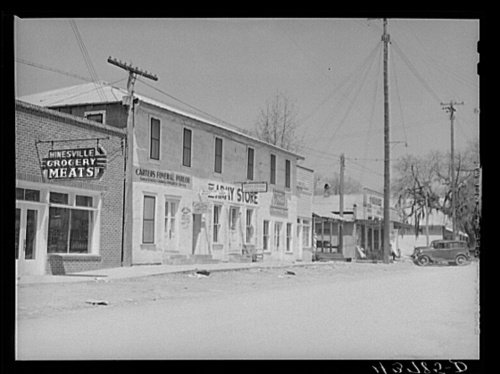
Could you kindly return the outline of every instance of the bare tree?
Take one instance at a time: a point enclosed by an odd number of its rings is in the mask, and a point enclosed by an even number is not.
[[[297,121],[297,111],[295,103],[290,100],[285,94],[278,91],[274,97],[266,102],[266,106],[261,110],[257,119],[255,128],[258,138],[274,145],[290,150],[295,151],[299,146],[300,141],[296,135]]]
[[[451,217],[451,199],[450,156],[441,152],[433,152],[421,157],[410,155],[400,158],[395,165],[396,177],[392,182],[392,188],[401,217],[405,223],[409,217],[413,217],[417,236],[421,220],[425,218],[427,229],[429,215],[434,211],[439,211]],[[470,143],[467,149],[456,154],[455,166],[456,170],[455,176],[456,196],[455,204],[457,229],[461,230],[468,234],[471,246],[475,243],[479,230],[479,221],[480,213],[475,197],[476,182],[474,174],[478,161],[478,144]],[[428,230],[426,234],[428,239]]]

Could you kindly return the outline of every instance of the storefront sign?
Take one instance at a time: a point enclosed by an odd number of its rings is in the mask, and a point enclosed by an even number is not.
[[[288,215],[288,206],[287,202],[286,193],[283,191],[277,190],[273,190],[272,200],[271,201],[270,212],[272,215],[276,215],[282,217],[287,217]]]
[[[367,218],[371,217],[373,219],[377,218],[380,219],[383,217],[383,212],[382,208],[383,204],[383,198],[380,197],[372,194],[366,194],[365,197],[365,204],[366,214]]]
[[[48,179],[97,179],[101,178],[106,167],[106,153],[102,146],[92,148],[65,149],[57,150],[49,150],[48,157],[42,159],[42,170],[45,172]]]
[[[246,183],[242,183],[242,188],[243,192],[267,192],[268,187],[267,186],[267,182],[244,182]]]
[[[172,186],[186,188],[192,188],[192,181],[190,176],[185,175],[173,172],[162,170],[158,170],[136,167],[135,172],[136,177],[141,181],[155,183],[166,184]]]
[[[258,192],[244,192],[242,188],[237,186],[224,184],[220,183],[214,183],[208,182],[208,191],[207,198],[214,200],[226,200],[224,201],[243,203],[253,205],[258,205]],[[220,193],[219,191],[224,191],[224,193]]]

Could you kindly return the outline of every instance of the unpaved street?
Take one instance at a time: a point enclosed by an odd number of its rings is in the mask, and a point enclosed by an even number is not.
[[[431,266],[423,268],[404,262],[386,265],[382,264],[339,263],[290,268],[296,275],[285,275],[285,269],[256,269],[241,271],[214,272],[205,278],[194,277],[190,274],[176,274],[107,282],[95,282],[20,286],[18,290],[17,355],[18,359],[160,359],[183,358],[390,358],[446,358],[475,359],[479,357],[478,313],[479,309],[478,262],[463,266]],[[105,306],[93,306],[85,303],[89,299],[106,300],[109,304]]]

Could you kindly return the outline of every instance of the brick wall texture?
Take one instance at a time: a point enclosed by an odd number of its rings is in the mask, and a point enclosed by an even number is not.
[[[99,246],[97,256],[89,256],[85,258],[80,258],[73,256],[67,256],[63,260],[47,258],[47,271],[50,272],[52,267],[59,272],[73,272],[121,266],[121,261],[124,153],[121,142],[125,137],[125,131],[66,114],[17,101],[15,115],[15,127],[16,179],[42,183],[45,188],[57,185],[82,189],[100,193],[102,203],[101,210]],[[57,149],[80,148],[88,147],[93,148],[97,145],[97,140],[77,140],[75,139],[108,138],[99,140],[99,144],[107,151],[107,167],[102,178],[89,180],[43,180],[40,167],[42,158],[47,157],[50,148]],[[47,141],[66,140],[52,144]]]

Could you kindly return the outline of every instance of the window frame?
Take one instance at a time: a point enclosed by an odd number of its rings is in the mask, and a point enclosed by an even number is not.
[[[285,188],[290,189],[291,187],[291,162],[289,159],[285,159]]]
[[[150,139],[149,146],[149,157],[152,161],[153,160],[159,161],[161,157],[160,158],[161,150],[161,120],[158,118],[154,117],[150,117],[149,136],[150,134],[149,141]],[[153,123],[158,124],[158,138],[154,138],[153,135]],[[153,141],[157,141],[157,158],[153,157]]]
[[[184,127],[183,130],[182,154],[182,165],[186,167],[192,167],[192,147],[193,133],[192,129],[191,129]],[[189,147],[186,147],[186,135],[187,131],[189,134]],[[188,162],[186,162],[186,151],[190,152],[188,153],[189,157]]]
[[[269,220],[263,220],[262,245],[263,249],[263,251],[268,252],[272,251],[271,250],[270,241],[270,235],[271,221]],[[267,231],[266,229],[267,226]]]
[[[285,231],[285,252],[289,253],[293,252],[293,224],[289,222],[286,222]]]
[[[214,172],[220,174],[222,174],[223,164],[223,139],[220,137],[215,137],[214,148]],[[218,153],[218,141],[220,141],[220,156]],[[218,160],[220,160],[219,164],[218,165]],[[218,167],[219,165],[219,169],[218,171]]]
[[[221,243],[221,221],[222,209],[222,205],[218,204],[214,204],[213,206],[212,221],[212,243],[217,244]],[[216,210],[217,212],[217,220],[215,219],[216,215]]]
[[[271,153],[270,156],[270,184],[275,185],[276,185],[276,163],[277,159],[276,155]]]
[[[255,156],[255,149],[251,147],[247,147],[247,180],[253,181],[254,179],[254,174]]]
[[[155,244],[155,229],[156,201],[156,197],[157,196],[144,194],[143,197],[142,223],[142,244]],[[152,218],[145,218],[146,212],[146,199],[152,199],[153,201]],[[145,241],[145,224],[148,223],[152,223],[152,241]]]
[[[102,124],[106,124],[106,110],[97,110],[95,111],[85,111],[83,115],[84,118],[90,121],[97,122]],[[96,121],[88,118],[88,116],[92,116],[93,115],[102,115],[102,122]]]
[[[254,226],[255,216],[255,210],[251,208],[247,208],[245,214],[245,244],[253,244],[255,239],[254,230],[255,224]],[[249,218],[249,212],[250,214],[250,221]]]

